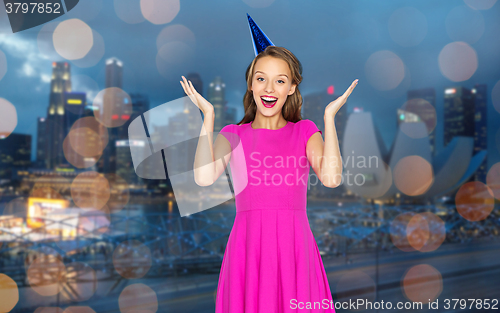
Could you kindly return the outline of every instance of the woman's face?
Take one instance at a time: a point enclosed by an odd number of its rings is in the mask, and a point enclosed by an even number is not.
[[[280,113],[288,95],[292,95],[295,90],[296,85],[292,85],[292,79],[290,70],[287,62],[281,59],[275,58],[270,56],[266,56],[258,60],[254,66],[254,69],[251,87],[254,99],[261,114],[267,116],[273,116]],[[271,101],[265,101],[266,99]]]

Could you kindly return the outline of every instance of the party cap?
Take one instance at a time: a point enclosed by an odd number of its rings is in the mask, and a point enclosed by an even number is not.
[[[264,51],[267,46],[274,46],[274,45],[271,41],[259,27],[249,15],[247,12],[248,21],[251,34],[252,38],[255,55],[256,57],[260,52]]]

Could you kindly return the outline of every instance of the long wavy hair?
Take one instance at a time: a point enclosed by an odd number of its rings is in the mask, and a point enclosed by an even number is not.
[[[284,47],[268,46],[265,50],[261,52],[255,57],[246,70],[246,75],[247,89],[243,99],[244,109],[245,114],[242,120],[236,125],[239,125],[252,122],[255,118],[257,110],[257,106],[255,102],[251,88],[253,77],[254,67],[257,61],[265,56],[269,56],[281,59],[287,62],[291,71],[292,83],[296,85],[295,91],[292,95],[288,95],[285,103],[282,108],[282,114],[285,120],[295,123],[302,120],[301,111],[303,100],[298,87],[302,80],[302,66],[300,62],[293,53]]]

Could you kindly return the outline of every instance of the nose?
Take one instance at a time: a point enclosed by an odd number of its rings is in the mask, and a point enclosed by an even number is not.
[[[272,81],[270,81],[266,84],[265,89],[266,93],[271,93],[275,90],[273,90],[273,85]]]

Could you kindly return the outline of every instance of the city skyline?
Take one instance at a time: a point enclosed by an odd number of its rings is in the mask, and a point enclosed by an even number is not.
[[[193,4],[186,4],[169,24],[155,25],[148,22],[128,24],[118,18],[111,3],[104,3],[99,11],[91,15],[92,1],[53,23],[72,18],[81,18],[100,34],[106,43],[103,55],[94,66],[83,67],[76,61],[71,61],[74,91],[86,92],[90,102],[105,85],[105,60],[114,57],[124,61],[123,86],[126,93],[137,92],[149,95],[152,108],[185,95],[177,79],[191,72],[198,72],[206,85],[219,75],[226,84],[226,96],[228,107],[236,109],[237,121],[242,117],[242,101],[245,85],[243,74],[253,55],[244,13],[248,11],[278,46],[285,46],[297,55],[304,68],[304,79],[299,88],[303,95],[322,91],[333,84],[336,96],[341,94],[353,78],[360,78],[359,88],[346,104],[348,115],[356,106],[372,112],[386,146],[390,146],[398,128],[393,118],[395,111],[405,105],[407,91],[431,87],[436,90],[436,111],[437,115],[436,140],[437,153],[443,148],[443,121],[444,89],[460,86],[470,89],[478,83],[487,85],[488,138],[489,166],[500,157],[495,142],[494,122],[498,116],[492,105],[491,92],[498,80],[496,51],[500,51],[500,42],[494,34],[500,29],[500,24],[493,18],[499,10],[498,4],[489,10],[475,11],[463,3],[442,3],[422,2],[411,5],[421,13],[413,15],[425,18],[425,31],[409,30],[419,35],[419,41],[404,45],[387,19],[402,14],[400,4],[389,5],[382,8],[366,2],[335,4],[325,3],[322,10],[276,1],[265,9],[248,8],[243,2],[226,8],[224,15],[235,16],[234,20],[217,24],[217,17],[222,17],[216,5],[201,4],[194,9]],[[44,116],[47,108],[49,85],[48,73],[52,62],[66,60],[46,47],[47,39],[41,36],[43,25],[12,36],[4,25],[0,25],[0,49],[5,55],[9,66],[0,84],[0,95],[12,103],[18,109],[18,124],[14,132],[31,135],[35,143],[37,118]],[[167,77],[163,76],[153,57],[148,57],[160,40],[162,31],[173,25],[185,26],[194,36],[194,57],[169,68]],[[472,77],[462,82],[453,82],[440,71],[439,53],[447,44],[462,40],[474,48],[480,61]],[[404,63],[405,76],[396,88],[384,92],[375,87],[366,68],[371,54],[377,51],[393,51]],[[302,12],[316,14],[324,19],[328,11],[338,22],[328,27],[318,27],[313,19],[305,28],[291,24],[286,32],[280,22],[290,22]],[[472,26],[463,30],[453,16],[459,9],[472,16],[482,15],[479,19],[488,27],[482,29]],[[130,34],[126,39],[117,41],[115,34],[101,22],[105,19],[110,24],[120,26],[117,33]],[[216,22],[200,21],[202,11],[215,17]],[[305,41],[308,45],[300,44],[312,33],[314,40]],[[231,40],[230,50],[223,44],[224,40]],[[139,41],[144,46],[140,49],[134,48]],[[146,39],[136,34],[149,34]],[[31,92],[21,92],[27,87]],[[322,50],[313,49],[317,44]],[[242,16],[239,23],[238,14]]]

